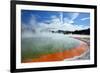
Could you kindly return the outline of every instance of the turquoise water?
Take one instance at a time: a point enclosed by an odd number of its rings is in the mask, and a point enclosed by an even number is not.
[[[73,38],[71,38],[61,34],[36,34],[31,37],[22,37],[21,42],[21,51],[22,59],[26,59],[37,58],[41,56],[42,55],[54,53],[59,52],[73,48],[77,46],[78,44],[79,46],[79,40],[77,40]]]

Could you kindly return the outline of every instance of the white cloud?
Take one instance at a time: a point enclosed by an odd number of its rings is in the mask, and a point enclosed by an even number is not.
[[[70,16],[71,16],[71,20],[75,20],[79,15],[81,13],[71,13]]]
[[[83,21],[91,18],[87,17],[85,18],[80,19]]]
[[[68,14],[70,18],[66,17],[64,18],[64,22],[66,22],[70,24],[74,23],[74,20],[78,17],[80,13],[70,13]]]
[[[72,15],[72,18],[73,20],[68,19],[69,18],[64,18],[64,22],[63,23],[59,20],[61,19],[56,16],[52,16],[51,18],[53,19],[49,20],[47,20],[51,22],[48,24],[44,22],[37,22],[34,15],[33,14],[30,20],[30,25],[31,23],[30,27],[36,30],[40,30],[38,31],[43,30],[49,30],[47,29],[55,31],[60,30],[73,31],[77,30],[81,30],[89,28],[89,26],[85,26],[73,24],[75,22],[73,21],[74,19],[78,17],[79,13],[76,14],[76,13]],[[28,26],[29,26],[29,25],[28,24]],[[25,25],[25,27],[26,27],[26,26]]]
[[[51,16],[51,23],[54,24],[59,24],[61,22],[59,18],[56,16]]]
[[[69,18],[65,17],[64,19],[64,23],[73,24],[74,22],[74,20],[70,20]]]
[[[33,15],[31,15],[31,17],[29,21],[29,23],[31,26],[35,26],[36,23],[37,25],[36,17]]]

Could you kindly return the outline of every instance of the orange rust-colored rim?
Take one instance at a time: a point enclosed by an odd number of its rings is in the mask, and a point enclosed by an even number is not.
[[[63,52],[59,52],[52,54],[44,55],[39,58],[32,59],[30,60],[26,60],[22,61],[22,63],[26,63],[35,62],[44,62],[57,61],[61,61],[65,59],[74,58],[75,56],[79,56],[85,52],[87,51],[88,47],[86,43],[82,42],[80,42],[80,45],[74,48],[67,50],[66,50]]]

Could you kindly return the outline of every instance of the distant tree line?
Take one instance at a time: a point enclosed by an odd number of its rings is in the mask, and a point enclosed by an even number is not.
[[[57,33],[70,34],[79,34],[90,35],[90,29],[84,29],[86,30],[81,30],[71,31],[67,31],[59,30],[55,32],[56,31],[52,31],[53,33]]]

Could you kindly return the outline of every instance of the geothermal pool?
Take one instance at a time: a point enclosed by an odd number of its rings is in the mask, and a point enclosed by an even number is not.
[[[23,35],[21,38],[21,61],[22,63],[35,62],[39,62],[54,61],[61,61],[65,59],[73,58],[77,56],[80,56],[85,50],[86,52],[87,46],[84,42],[83,42],[74,38],[70,37],[67,37],[69,36],[63,34],[49,33],[44,33],[40,34],[36,34],[28,36]]]

